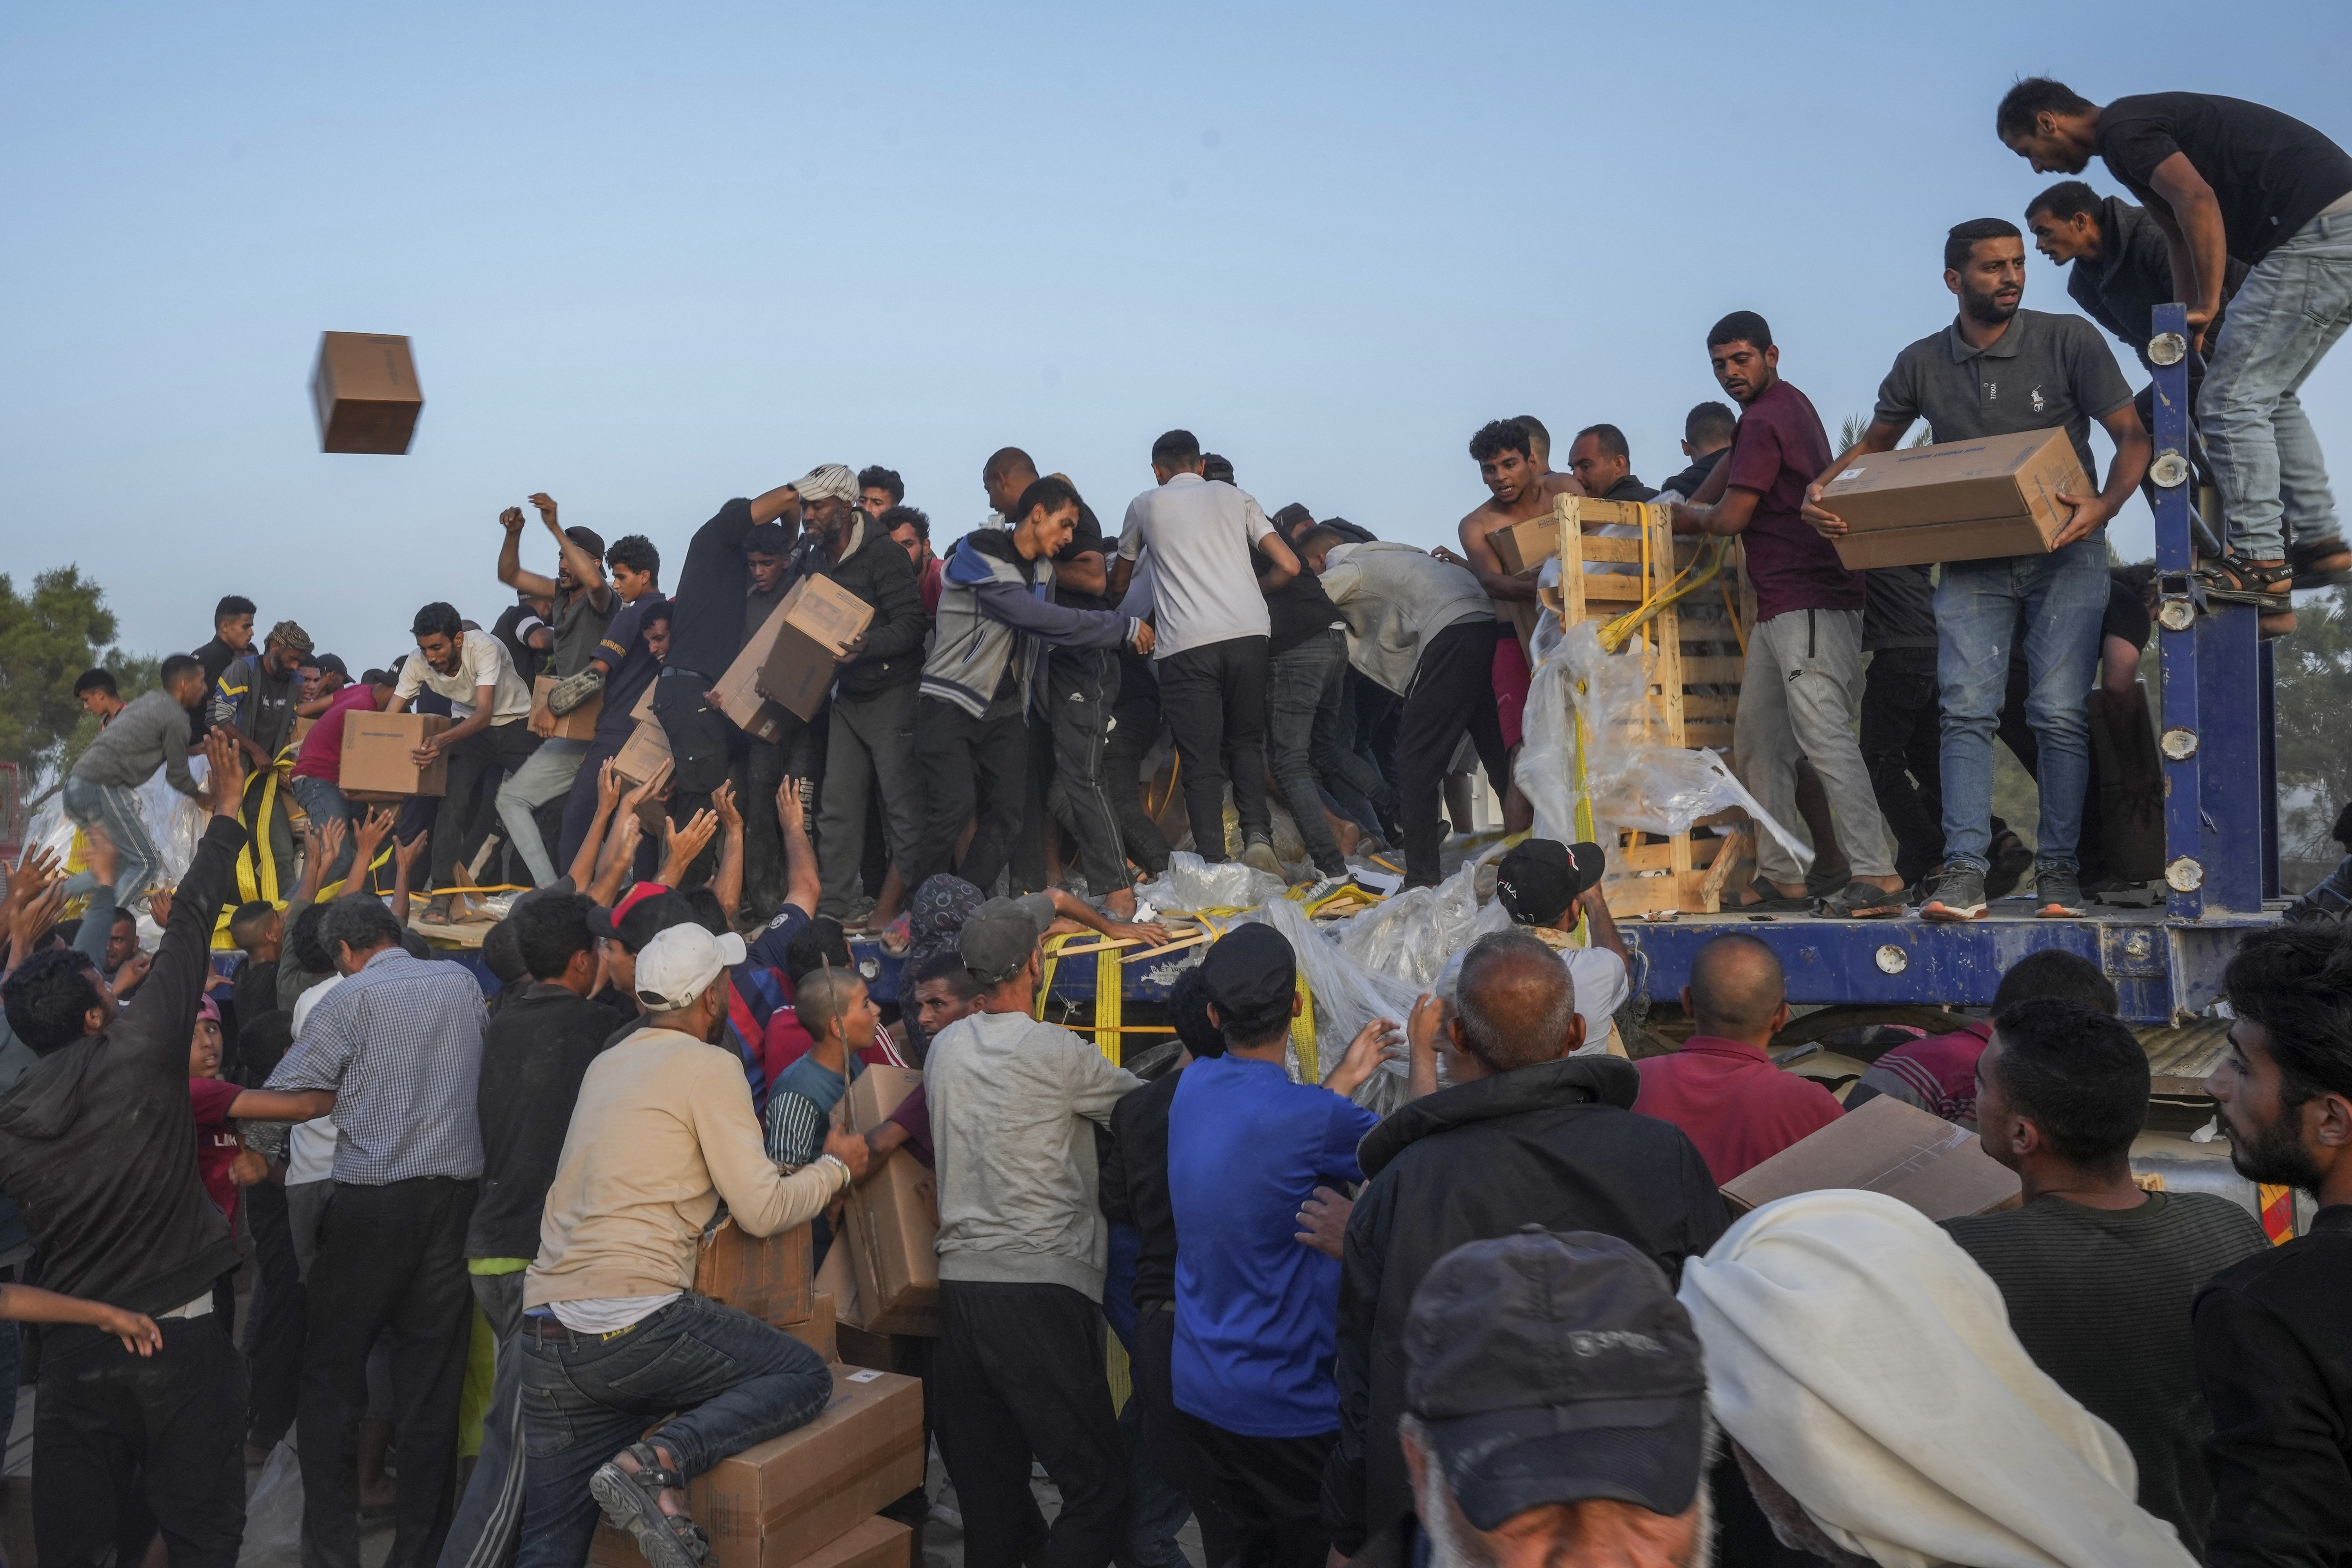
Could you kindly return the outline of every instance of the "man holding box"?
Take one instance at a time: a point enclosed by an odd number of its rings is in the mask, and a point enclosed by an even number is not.
[[[1945,863],[1921,910],[1927,920],[1965,921],[1986,914],[1995,733],[2004,697],[2012,640],[2022,632],[2030,684],[2026,712],[2042,752],[2035,902],[2044,916],[2079,916],[2083,901],[2077,852],[2090,756],[2085,696],[2094,682],[2108,590],[2105,526],[2140,483],[2152,450],[2126,384],[2094,325],[2083,319],[2020,310],[2025,278],[2024,241],[2015,225],[1990,217],[1956,225],[1946,240],[1944,280],[1961,304],[1952,325],[1904,349],[1882,385],[1871,426],[1805,490],[1804,519],[1830,541],[1848,531],[1844,521],[1822,505],[1822,489],[1862,456],[1893,450],[1916,420],[1925,418],[1940,443],[2064,427],[2086,476],[2096,472],[2087,430],[2097,418],[2117,448],[2105,486],[2095,495],[2058,494],[2074,511],[2046,553],[1946,562],[1935,596],[1942,724],[1940,757]]]
[[[420,608],[412,624],[419,655],[401,665],[392,711],[404,711],[427,689],[447,700],[456,723],[414,748],[413,759],[421,771],[445,756],[448,762],[445,788],[432,836],[434,896],[422,917],[426,923],[447,923],[454,899],[445,889],[457,885],[460,844],[467,836],[467,812],[485,774],[501,775],[524,765],[540,742],[526,722],[530,710],[530,691],[515,671],[503,646],[488,633],[466,629],[455,606],[438,601]]]
[[[529,498],[558,545],[560,563],[554,579],[523,570],[520,563],[520,544],[524,521],[520,508],[509,507],[499,517],[505,532],[498,564],[499,580],[520,592],[550,600],[549,626],[531,635],[535,647],[543,638],[553,655],[553,674],[559,681],[586,670],[617,607],[615,590],[607,583],[600,558],[604,549],[603,538],[584,527],[559,528],[557,503],[542,492]],[[534,816],[538,808],[569,793],[591,743],[588,740],[555,738],[551,733],[556,717],[551,706],[535,702],[527,724],[541,743],[498,790],[497,809],[509,836],[530,872],[534,886],[552,884],[558,875]]]

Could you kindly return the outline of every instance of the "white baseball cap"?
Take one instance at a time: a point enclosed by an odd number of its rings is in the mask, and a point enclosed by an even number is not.
[[[747,951],[741,936],[731,931],[718,937],[698,924],[682,924],[661,931],[636,954],[635,994],[647,1007],[660,1011],[678,1010],[691,1005],[729,966],[745,961]]]

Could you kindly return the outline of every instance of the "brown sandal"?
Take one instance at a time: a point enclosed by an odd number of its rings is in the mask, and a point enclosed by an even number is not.
[[[2293,586],[2297,591],[2309,591],[2352,582],[2352,551],[2340,537],[2289,546],[2287,560],[2294,574]]]
[[[2253,563],[2233,554],[2202,563],[2195,574],[2206,583],[2206,597],[2212,602],[2246,605],[2260,609],[2259,634],[2264,641],[2286,636],[2295,629],[2296,620],[2290,596],[2295,568],[2287,563]]]

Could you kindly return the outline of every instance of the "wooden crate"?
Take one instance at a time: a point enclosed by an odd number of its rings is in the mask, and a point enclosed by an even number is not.
[[[1669,605],[1626,641],[1624,651],[1655,653],[1644,737],[1653,744],[1714,748],[1729,754],[1744,660],[1741,649],[1754,620],[1754,595],[1744,570],[1744,551],[1733,542],[1721,576],[1697,591],[1708,603],[1729,606],[1728,636],[1709,637],[1727,623],[1694,620],[1686,628],[1681,605]],[[1565,495],[1555,498],[1554,516],[1562,542],[1559,587],[1544,600],[1568,625],[1614,620],[1661,592],[1707,547],[1700,538],[1673,534],[1669,509],[1653,504],[1607,501]],[[1716,837],[1622,832],[1612,855],[1611,912],[1620,918],[1668,910],[1714,914],[1743,865],[1753,877],[1753,837],[1738,813],[1697,823],[1719,829]]]

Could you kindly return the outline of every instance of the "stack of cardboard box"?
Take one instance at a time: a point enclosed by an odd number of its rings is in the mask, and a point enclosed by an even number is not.
[[[937,1244],[939,1219],[936,1176],[902,1145],[851,1194],[817,1287],[835,1296],[840,1322],[866,1336],[938,1336],[941,1331]],[[879,1127],[924,1080],[919,1069],[870,1066],[850,1087],[837,1115],[850,1131],[863,1132]]]
[[[706,1239],[694,1286],[698,1291],[773,1324],[818,1350],[829,1363],[835,1389],[826,1407],[808,1425],[727,1458],[689,1484],[688,1511],[710,1539],[716,1568],[912,1568],[913,1531],[878,1510],[922,1485],[926,1461],[921,1384],[916,1378],[841,1363],[835,1352],[834,1300],[814,1287],[810,1226],[757,1239],[723,1220]],[[629,1534],[600,1523],[588,1556],[600,1568],[644,1568],[645,1560]]]

